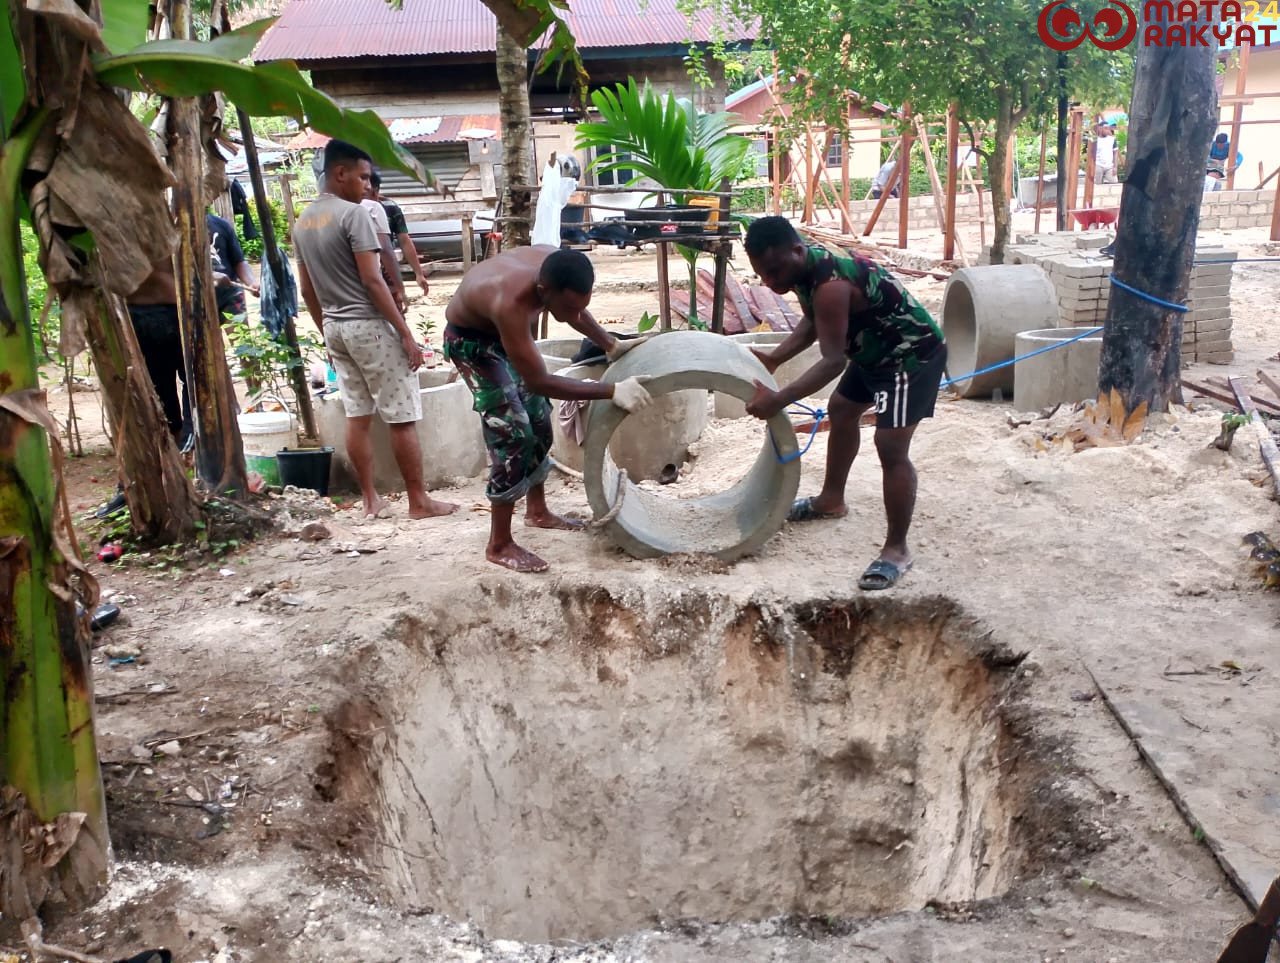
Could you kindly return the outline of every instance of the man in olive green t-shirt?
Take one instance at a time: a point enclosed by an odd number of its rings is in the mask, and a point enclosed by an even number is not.
[[[410,518],[424,518],[450,514],[458,507],[429,497],[423,484],[422,456],[416,428],[422,413],[416,370],[423,364],[423,356],[383,277],[378,259],[379,245],[368,211],[361,206],[372,168],[369,155],[350,144],[333,139],[325,148],[322,192],[300,217],[292,234],[299,260],[300,288],[309,313],[320,330],[337,375],[347,419],[346,448],[357,475],[367,516],[383,516],[388,506],[375,489],[370,428],[376,411],[389,426],[392,450],[407,488]]]

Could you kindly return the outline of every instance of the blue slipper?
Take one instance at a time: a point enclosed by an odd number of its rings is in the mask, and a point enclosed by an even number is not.
[[[814,496],[796,499],[787,516],[787,522],[801,522],[821,520],[834,520],[843,518],[847,516],[847,509],[839,512],[824,512],[816,508]]]
[[[882,559],[878,559],[871,563],[859,580],[858,585],[860,589],[867,591],[885,590],[895,585],[912,567],[912,563],[908,562],[905,566],[900,567],[892,562]]]

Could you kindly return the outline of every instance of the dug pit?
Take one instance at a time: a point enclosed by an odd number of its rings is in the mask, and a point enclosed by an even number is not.
[[[388,891],[405,908],[474,919],[488,936],[541,942],[603,938],[676,920],[741,921],[778,916],[856,918],[999,895],[1035,862],[1033,838],[1048,819],[1044,776],[1019,718],[1017,658],[982,636],[945,599],[906,604],[891,599],[822,601],[791,605],[666,588],[640,592],[564,586],[523,594],[501,585],[447,609],[397,616],[383,645],[369,655],[363,697],[350,699],[334,723],[334,757],[322,771],[322,792],[346,806]]]

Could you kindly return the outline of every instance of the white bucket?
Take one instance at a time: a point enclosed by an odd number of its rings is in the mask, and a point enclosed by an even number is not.
[[[283,448],[297,448],[297,432],[292,414],[288,411],[242,412],[237,419],[242,439],[247,469],[259,473],[268,485],[279,485],[279,475],[275,455]]]

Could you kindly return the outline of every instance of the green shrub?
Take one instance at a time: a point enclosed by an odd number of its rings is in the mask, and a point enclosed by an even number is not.
[[[290,239],[288,229],[288,223],[283,204],[273,198],[267,198],[277,242],[286,253],[290,250]],[[240,243],[246,257],[251,260],[262,261],[264,247],[261,236],[253,239],[246,239],[243,230],[242,218],[237,216],[233,220]],[[251,205],[254,212],[255,225],[258,223],[256,205]],[[261,233],[261,224],[257,225]]]

